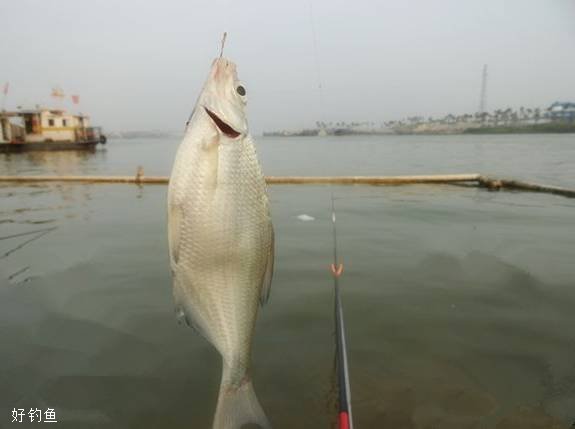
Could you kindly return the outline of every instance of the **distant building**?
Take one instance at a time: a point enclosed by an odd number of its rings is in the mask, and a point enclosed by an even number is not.
[[[83,115],[75,115],[69,114],[62,110],[44,109],[36,110],[6,111],[0,111],[0,143],[14,143],[18,144],[33,143],[74,143],[99,142],[104,139],[98,127],[90,127],[89,118]]]
[[[571,102],[554,102],[548,109],[550,117],[553,120],[571,121],[575,121],[575,103]]]

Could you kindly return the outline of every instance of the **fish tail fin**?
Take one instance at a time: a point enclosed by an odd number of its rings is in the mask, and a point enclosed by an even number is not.
[[[241,386],[237,388],[222,384],[220,389],[216,411],[214,419],[213,429],[239,429],[248,424],[254,424],[264,429],[271,429],[271,425],[264,412],[256,396],[251,380],[247,380]]]

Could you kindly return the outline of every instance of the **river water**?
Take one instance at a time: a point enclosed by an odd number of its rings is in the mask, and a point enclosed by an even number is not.
[[[332,256],[330,198],[334,194],[338,215],[338,246],[346,267],[341,286],[347,325],[353,411],[357,428],[569,428],[575,417],[575,200],[544,194],[499,192],[445,185],[388,186],[271,186],[269,190],[276,233],[276,268],[270,301],[260,312],[254,343],[253,378],[258,397],[275,428],[328,428],[334,421],[334,378],[333,291],[328,267]],[[10,427],[12,409],[53,408],[62,428],[113,428],[210,427],[221,371],[218,355],[204,339],[174,321],[166,243],[165,186],[53,184],[28,186],[0,184],[0,427]],[[575,135],[527,135],[523,136],[399,136],[322,138],[258,138],[257,145],[266,175],[335,175],[480,173],[575,188]],[[112,141],[96,153],[36,153],[0,156],[0,174],[133,174],[139,164],[148,175],[168,175],[178,139]],[[311,222],[298,219],[301,214],[315,218]]]

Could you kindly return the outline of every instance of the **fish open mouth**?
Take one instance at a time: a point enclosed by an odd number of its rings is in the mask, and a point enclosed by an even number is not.
[[[204,107],[204,108],[206,112],[214,122],[219,129],[226,135],[231,138],[235,138],[239,136],[241,134],[235,130],[229,125],[218,117],[215,113],[209,110],[208,108]]]

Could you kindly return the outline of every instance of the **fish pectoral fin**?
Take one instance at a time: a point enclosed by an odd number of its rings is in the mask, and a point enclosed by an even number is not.
[[[180,234],[180,229],[183,216],[183,211],[180,205],[174,204],[169,204],[168,213],[168,237],[171,265],[177,265],[179,258]]]
[[[266,263],[266,267],[262,281],[260,296],[260,303],[262,306],[268,302],[270,294],[273,275],[274,264],[275,248],[275,234],[272,226],[271,233],[271,237],[270,248],[268,254]]]

